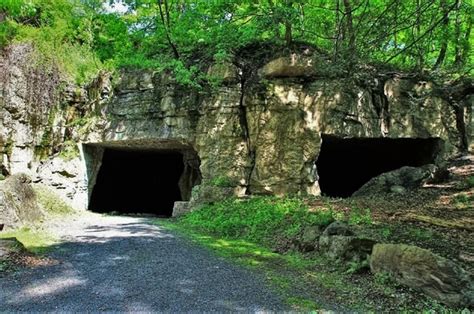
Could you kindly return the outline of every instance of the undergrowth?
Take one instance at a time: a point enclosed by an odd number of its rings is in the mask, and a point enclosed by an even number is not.
[[[224,237],[237,238],[262,243],[269,244],[273,242],[275,238],[286,237],[294,237],[301,233],[305,227],[313,225],[325,226],[334,221],[334,212],[329,208],[322,208],[318,210],[310,212],[307,206],[300,198],[254,197],[249,199],[229,199],[214,204],[206,205],[198,210],[192,212],[180,219],[180,223],[197,229],[207,233]]]

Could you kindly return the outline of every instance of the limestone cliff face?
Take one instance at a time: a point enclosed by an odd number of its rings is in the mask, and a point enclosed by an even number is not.
[[[123,71],[112,92],[109,83],[110,76],[102,75],[89,86],[73,89],[57,82],[62,80],[49,77],[38,82],[24,66],[27,62],[27,51],[20,54],[14,50],[28,48],[14,47],[4,52],[0,62],[1,72],[0,148],[3,158],[2,167],[10,173],[29,171],[37,174],[37,179],[54,186],[55,180],[41,175],[41,169],[48,165],[48,173],[53,172],[50,161],[65,152],[64,141],[84,144],[83,155],[87,168],[76,167],[78,174],[67,174],[71,178],[77,178],[75,186],[88,179],[81,189],[70,190],[66,197],[73,198],[76,191],[91,188],[100,165],[101,153],[106,147],[119,147],[178,150],[184,152],[186,168],[191,177],[196,177],[195,171],[199,167],[201,178],[190,180],[190,186],[200,183],[194,194],[195,199],[205,194],[206,187],[215,188],[215,178],[225,181],[225,190],[238,195],[248,194],[319,193],[317,161],[320,150],[322,133],[343,137],[411,138],[440,138],[443,142],[439,160],[466,150],[468,146],[469,124],[472,107],[472,86],[468,86],[460,96],[452,96],[448,87],[400,73],[378,74],[372,70],[358,75],[333,75],[318,68],[325,61],[310,53],[281,53],[280,57],[263,61],[254,66],[234,64],[218,64],[211,67],[208,72],[219,76],[222,83],[211,91],[199,92],[180,86],[169,75],[147,71]],[[36,83],[38,90],[50,95],[50,89],[59,90],[54,99],[27,98]]]

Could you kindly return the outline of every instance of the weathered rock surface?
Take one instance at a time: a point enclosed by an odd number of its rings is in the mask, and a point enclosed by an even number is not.
[[[213,196],[227,195],[231,189],[234,195],[257,194],[320,194],[318,173],[315,164],[321,148],[321,133],[341,137],[440,138],[442,143],[440,159],[465,150],[471,112],[469,96],[452,99],[436,84],[400,74],[366,74],[352,77],[327,75],[320,71],[323,59],[315,57],[309,48],[276,54],[279,58],[269,57],[256,63],[236,62],[211,66],[208,73],[221,78],[223,83],[207,94],[178,84],[169,74],[140,70],[122,72],[112,88],[110,75],[102,74],[94,81],[83,87],[74,86],[57,75],[46,76],[41,74],[45,69],[30,67],[31,46],[12,46],[2,52],[0,59],[0,162],[2,170],[9,173],[26,172],[55,188],[76,204],[87,204],[82,178],[86,177],[89,193],[101,164],[100,147],[91,153],[85,149],[84,159],[92,168],[83,169],[72,177],[62,176],[64,165],[57,161],[49,165],[45,160],[54,158],[69,145],[85,144],[110,145],[117,147],[130,145],[150,149],[173,149],[192,153],[196,156],[187,169],[193,172],[191,185],[202,183],[203,187],[193,195],[204,200],[211,200]],[[210,182],[215,177],[225,177],[233,185],[214,194]],[[70,185],[65,183],[65,179],[72,181]],[[51,179],[45,177],[53,173]]]
[[[270,61],[263,67],[261,71],[263,76],[267,78],[297,77],[308,77],[315,74],[314,60],[307,56],[296,54],[292,54],[287,57],[281,57]]]
[[[352,236],[355,234],[354,233],[347,224],[341,221],[335,221],[330,224],[326,228],[323,233],[324,236],[332,236],[336,235],[343,236]]]
[[[393,275],[398,282],[412,288],[417,289],[438,300],[450,306],[470,307],[474,306],[474,285],[471,275],[466,272],[454,263],[427,250],[418,247],[399,244],[376,244],[373,249],[370,261],[370,266],[373,273],[380,273],[385,272]]]
[[[372,249],[376,242],[370,239],[360,238],[353,236],[345,236],[335,235],[333,236],[321,236],[319,239],[319,247],[320,251],[325,253],[328,257],[334,260],[361,262],[366,261],[372,252]]]
[[[0,182],[0,224],[4,224],[5,229],[10,229],[25,224],[34,222],[44,217],[44,213],[38,205],[36,195],[31,185],[31,180],[26,174],[20,174],[7,177],[6,179]]]
[[[191,209],[189,205],[189,202],[185,201],[178,201],[174,203],[174,205],[172,215],[172,217],[178,217],[183,215],[190,211]]]
[[[335,221],[327,227],[319,238],[319,250],[324,253],[330,258],[334,260],[359,262],[358,263],[366,261],[372,252],[372,248],[376,242],[370,239],[360,238],[354,235],[354,233],[345,222]]]
[[[390,193],[403,194],[406,190],[418,188],[425,182],[434,176],[436,166],[432,165],[426,165],[421,167],[410,167],[406,166],[396,170],[384,173],[372,179],[361,187],[360,189],[353,194],[353,196],[363,196]]]
[[[300,239],[299,240],[297,244],[299,250],[303,252],[307,252],[314,251],[318,246],[319,238],[323,232],[323,227],[321,226],[316,225],[314,226],[309,226],[304,229]]]

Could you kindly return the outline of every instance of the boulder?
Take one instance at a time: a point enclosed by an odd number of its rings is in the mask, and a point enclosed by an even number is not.
[[[298,242],[298,249],[303,252],[308,252],[313,251],[317,248],[319,239],[323,231],[321,226],[316,225],[314,226],[309,226],[304,229],[301,238]]]
[[[343,236],[352,236],[355,234],[354,233],[346,223],[339,221],[334,221],[324,230],[323,235],[324,236],[332,236],[336,235]]]
[[[332,236],[323,235],[319,239],[319,249],[323,252],[330,258],[334,260],[361,262],[366,261],[372,252],[372,249],[376,242],[370,239],[360,238],[353,236],[336,235]]]
[[[172,217],[178,217],[190,211],[191,209],[189,205],[189,202],[185,201],[175,201],[174,204],[173,208]]]
[[[407,190],[418,188],[424,183],[431,178],[436,169],[436,165],[430,164],[420,167],[411,167],[407,166],[385,173],[373,178],[365,184],[351,196],[362,196],[392,193],[403,194]]]
[[[474,287],[471,275],[450,260],[439,256],[428,250],[413,246],[398,244],[375,244],[370,260],[370,268],[373,273],[390,273],[399,283],[421,291],[430,296],[449,306],[470,307],[474,306]]]
[[[21,225],[34,222],[45,216],[38,204],[36,195],[31,185],[31,180],[26,174],[19,174],[17,175],[13,175],[0,182],[0,224],[4,224],[6,229],[17,227]]]
[[[261,70],[261,74],[266,78],[298,77],[307,77],[311,76],[315,74],[315,70],[313,64],[313,60],[309,57],[296,54],[291,54],[290,56],[277,58],[267,63]]]

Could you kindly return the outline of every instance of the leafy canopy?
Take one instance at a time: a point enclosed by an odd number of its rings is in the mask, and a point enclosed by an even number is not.
[[[184,83],[191,83],[200,73],[195,61],[227,60],[240,49],[253,43],[262,41],[289,46],[294,42],[304,42],[315,46],[332,60],[349,67],[360,61],[391,65],[412,70],[429,70],[454,72],[459,75],[472,74],[473,57],[471,50],[473,5],[467,0],[300,0],[266,0],[262,1],[242,0],[109,0],[0,0],[0,44],[4,46],[11,42],[33,42],[48,60],[54,60],[79,81],[87,81],[94,72],[106,67],[142,67],[174,70]],[[112,12],[115,4],[128,9],[123,13]]]

